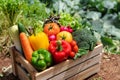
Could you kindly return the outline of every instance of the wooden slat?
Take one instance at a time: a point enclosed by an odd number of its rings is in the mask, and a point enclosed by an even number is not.
[[[17,74],[20,76],[18,76],[20,80],[30,80],[30,79],[25,71],[17,64],[16,65],[18,72]]]
[[[35,77],[36,75],[36,80],[38,80],[42,78],[45,79],[52,77],[54,75],[56,75],[74,66],[76,66],[76,65],[81,63],[88,59],[89,59],[94,56],[99,55],[102,51],[102,44],[101,44],[97,46],[96,45],[95,49],[87,54],[76,60],[67,60],[63,62],[58,64],[58,65],[53,66],[41,72],[37,73],[36,73]]]
[[[100,64],[97,64],[89,68],[82,72],[81,72],[78,74],[66,80],[83,80],[90,76],[92,74],[93,74],[97,73],[100,69]]]
[[[15,54],[13,49],[15,48],[13,47],[12,46],[9,50],[9,52],[11,56],[10,55],[12,66],[12,70],[14,75],[16,76],[17,74],[16,66],[15,59]]]
[[[17,51],[15,51],[16,55],[15,60],[16,58],[16,62],[22,64],[24,68],[25,67],[29,73],[37,72],[35,68],[24,58],[23,59],[23,55],[22,57]]]
[[[22,66],[23,67],[26,69],[31,76],[32,80],[35,80],[35,73],[37,73],[37,71],[24,57],[23,59],[23,55],[22,57],[17,51],[15,51],[16,55],[15,59],[18,64],[19,62]]]
[[[99,56],[96,56],[88,60],[73,67],[67,70],[62,72],[62,73],[55,76],[49,79],[50,80],[64,80],[68,78],[77,74],[78,73],[83,71],[91,66],[93,67],[95,64],[99,63],[99,62],[101,55],[97,55]],[[92,73],[89,74],[92,75]]]

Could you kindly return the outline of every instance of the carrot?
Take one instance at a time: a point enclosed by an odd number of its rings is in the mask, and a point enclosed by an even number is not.
[[[20,35],[20,40],[23,51],[26,59],[26,61],[27,59],[30,63],[31,61],[33,50],[30,44],[29,40],[24,32],[21,32]]]

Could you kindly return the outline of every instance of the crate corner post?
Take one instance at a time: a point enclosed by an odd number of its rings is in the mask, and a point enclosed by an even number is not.
[[[15,60],[15,51],[14,53],[15,47],[13,46],[12,45],[9,49],[10,56],[12,65],[12,71],[15,76],[17,76],[17,72]]]

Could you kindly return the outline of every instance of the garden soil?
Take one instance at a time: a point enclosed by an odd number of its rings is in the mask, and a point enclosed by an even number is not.
[[[100,65],[101,63],[101,67],[99,72],[93,75],[86,79],[87,80],[120,80],[120,55],[110,54],[103,53],[102,55],[102,59]],[[10,56],[0,56],[0,72],[1,74],[1,70],[3,67],[7,67],[7,66],[11,65],[11,61],[9,57]],[[4,77],[0,77],[0,80],[20,80],[16,77],[15,77],[12,73],[8,75],[4,75]]]

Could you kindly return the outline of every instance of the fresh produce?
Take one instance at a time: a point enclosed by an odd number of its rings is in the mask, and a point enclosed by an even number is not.
[[[60,24],[66,26],[70,25],[73,30],[75,30],[79,29],[83,27],[81,23],[78,21],[81,21],[81,17],[80,16],[78,17],[71,16],[69,13],[64,13],[66,12],[62,13],[64,12],[60,13],[60,17],[59,22]]]
[[[54,34],[49,36],[48,36],[50,41],[55,40],[56,40],[56,36]]]
[[[75,40],[74,40],[72,40],[70,44],[72,46],[78,45],[77,44]]]
[[[76,53],[78,52],[78,48],[79,49],[77,44],[75,40],[72,40],[70,44],[72,48],[72,51]]]
[[[88,50],[93,50],[96,45],[97,41],[96,37],[94,36],[90,30],[84,29],[79,29],[77,30],[72,33],[73,37],[73,38],[77,43],[78,47],[81,48]]]
[[[56,37],[57,37],[57,40],[64,40],[70,43],[73,39],[72,36],[72,34],[71,33],[66,31],[61,31],[63,32],[59,32]]]
[[[48,35],[55,35],[59,33],[60,32],[60,28],[58,24],[54,22],[50,23],[46,23],[44,26],[44,32]]]
[[[73,29],[69,26],[61,26],[60,29],[60,31],[67,31],[71,33],[73,32]]]
[[[80,48],[76,54],[75,55],[73,59],[76,59],[88,53],[90,51],[85,49]]]
[[[31,62],[34,67],[39,71],[41,71],[52,65],[53,60],[52,62],[52,56],[50,52],[45,49],[40,49],[38,50],[37,50],[33,52]]]
[[[60,24],[57,22],[59,19],[59,16],[51,16],[50,18],[46,19],[46,20],[43,25],[43,27],[38,27],[38,24],[36,23],[32,24],[34,25],[34,28],[29,29],[31,30],[30,33],[28,29],[27,29],[29,33],[33,34],[29,36],[26,32],[26,30],[24,26],[20,23],[18,23],[18,25],[20,37],[21,44],[25,55],[25,58],[39,71],[45,70],[45,69],[49,67],[53,64],[57,64],[64,61],[69,58],[76,59],[84,54],[86,54],[89,50],[93,50],[93,49],[96,45],[96,39],[93,35],[91,31],[86,29],[80,29],[74,25],[69,25],[69,22],[67,25],[63,26],[62,25],[64,24]],[[59,20],[61,21],[63,21],[63,19]],[[41,24],[40,26],[42,26]],[[72,17],[71,18],[72,20]],[[71,22],[72,24],[72,21]]]
[[[24,32],[21,32],[20,35],[20,40],[23,51],[26,59],[26,61],[27,59],[30,63],[31,61],[33,50],[31,46],[28,38]]]
[[[12,40],[13,41],[15,46],[18,51],[20,51],[21,54],[23,55],[23,54],[20,41],[19,36],[18,26],[16,25],[12,26],[9,30],[10,36]]]
[[[79,48],[78,47],[76,44],[75,46],[73,46],[72,50],[76,53],[77,53]]]
[[[18,23],[18,27],[19,33],[23,32],[27,34],[27,32],[23,24],[22,23]]]
[[[36,50],[40,49],[41,48],[48,50],[49,44],[49,40],[47,35],[43,32],[38,32],[40,33],[32,34],[33,35],[29,36],[29,40],[33,49]]]
[[[70,43],[72,50],[69,55],[70,58],[74,59],[75,56],[79,49],[77,44],[75,40],[72,40]]]
[[[70,27],[72,26],[67,26],[68,30],[68,32],[72,33],[73,31],[74,30]]]
[[[69,53],[69,57],[71,58],[74,58],[76,53],[72,51]]]
[[[67,41],[63,40],[57,40],[55,41],[51,41],[49,46],[49,50],[51,53],[53,57],[53,59],[55,63],[59,63],[67,59],[69,55],[69,54],[71,51],[71,47],[69,43]]]

